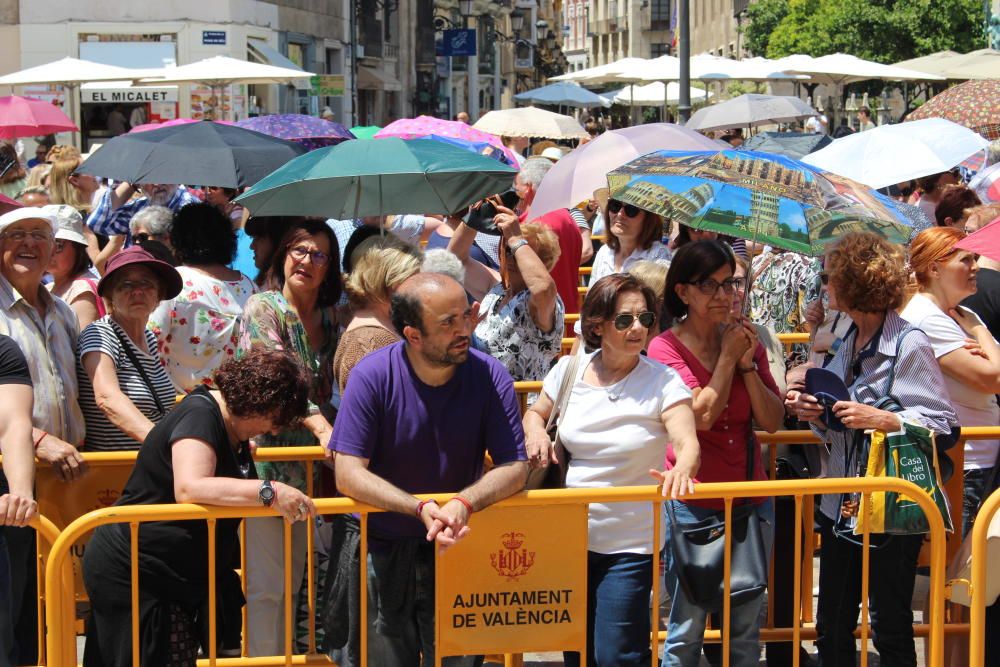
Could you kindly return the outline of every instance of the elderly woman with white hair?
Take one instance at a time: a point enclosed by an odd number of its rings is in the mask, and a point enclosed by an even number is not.
[[[170,235],[173,226],[174,212],[167,207],[151,205],[146,207],[136,214],[129,222],[129,229],[133,242],[142,244],[149,240],[158,241],[172,250]]]

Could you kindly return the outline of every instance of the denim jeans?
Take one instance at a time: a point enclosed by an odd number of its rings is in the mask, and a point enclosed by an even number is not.
[[[408,591],[393,591],[388,595],[379,596],[379,579],[393,577],[385,570],[394,562],[378,553],[368,555],[368,664],[381,667],[431,667],[435,664],[434,601],[435,589],[434,544],[422,544],[416,553],[412,578],[404,584]],[[483,663],[483,656],[443,657],[442,664],[446,667],[477,667]],[[387,608],[383,601],[389,597],[400,604],[391,609]],[[451,576],[461,576],[458,572]]]
[[[896,535],[887,540],[879,539],[880,547],[869,549],[869,603],[873,642],[880,656],[880,664],[890,667],[916,667],[916,658],[913,637],[913,617],[911,605],[918,556],[923,539],[922,535]],[[819,592],[816,621],[818,651],[823,667],[854,667],[856,660],[856,645],[853,633],[858,623],[861,595],[862,546],[835,534],[832,520],[822,515],[818,515],[821,538]]]
[[[992,475],[993,467],[988,468],[970,469],[964,471],[963,480],[963,500],[962,533],[963,539],[971,530],[982,499],[991,493],[993,489],[985,489],[986,485]]]
[[[697,667],[700,661],[704,634],[708,612],[690,601],[681,586],[676,563],[673,558],[669,544],[672,538],[669,516],[665,516],[665,536],[668,544],[664,551],[665,577],[664,584],[671,597],[671,607],[668,622],[668,632],[662,655],[661,667]],[[735,667],[757,667],[760,658],[759,629],[760,611],[764,598],[763,594],[753,600],[730,609],[730,666]],[[672,503],[679,524],[695,523],[716,514],[717,510],[704,508],[677,501],[667,501]],[[762,530],[766,552],[770,554],[773,535],[774,514],[773,501],[769,499],[757,507],[757,515],[764,520]]]
[[[626,553],[610,554],[588,552],[588,576],[587,627],[588,667],[624,667],[648,665],[652,654],[650,639],[650,596],[652,588],[652,555]],[[577,667],[582,663],[578,652],[568,652],[563,655],[566,667]]]

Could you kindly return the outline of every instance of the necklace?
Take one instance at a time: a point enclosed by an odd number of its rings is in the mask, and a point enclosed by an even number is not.
[[[623,376],[615,380],[605,387],[607,390],[608,398],[612,403],[616,403],[622,396],[631,378],[631,372],[635,369],[635,365],[623,375]],[[612,391],[609,389],[617,384],[621,386],[618,386],[616,391]],[[597,370],[595,367],[595,374],[597,374]],[[603,363],[601,365],[603,368]]]

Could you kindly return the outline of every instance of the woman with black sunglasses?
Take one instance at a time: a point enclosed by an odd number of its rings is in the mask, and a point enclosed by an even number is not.
[[[702,462],[697,482],[731,482],[766,479],[759,445],[753,433],[753,424],[772,433],[783,424],[784,410],[776,384],[770,372],[766,351],[758,341],[756,327],[733,313],[733,299],[743,279],[734,278],[735,258],[730,247],[719,240],[702,240],[687,244],[677,251],[667,275],[662,316],[668,329],[649,344],[649,357],[674,369],[692,391]],[[661,665],[672,667],[695,667],[699,664],[707,611],[689,599],[680,581],[679,566],[668,547],[665,551],[666,589],[672,600],[667,637]],[[764,595],[760,595],[730,609],[730,664],[738,667],[757,666],[759,654],[759,613]],[[723,501],[693,501],[669,500],[679,525],[692,524],[721,515]],[[773,505],[770,499],[757,498],[751,520],[759,521],[765,549],[769,554],[773,528]],[[680,465],[683,453],[670,446],[665,455],[668,470]],[[665,531],[667,541],[671,540],[670,521]]]
[[[590,284],[594,284],[604,276],[619,272],[627,272],[631,265],[641,260],[645,260],[669,264],[672,253],[660,240],[663,233],[663,222],[661,217],[631,204],[612,199],[607,204],[605,214],[606,243],[595,253]]]
[[[569,458],[565,484],[570,488],[594,488],[648,485],[651,473],[663,486],[663,494],[678,497],[692,491],[700,459],[689,390],[674,371],[642,355],[649,330],[656,322],[654,293],[631,275],[619,273],[598,280],[588,292],[581,311],[581,330],[588,353],[563,357],[544,379],[542,393],[523,418],[527,447],[533,467],[543,467]],[[588,665],[624,667],[649,664],[651,658],[649,604],[653,573],[653,550],[664,546],[651,541],[656,514],[648,503],[591,503],[589,509],[588,566]],[[559,405],[559,441],[566,451],[554,453],[545,426],[555,406]],[[660,472],[668,439],[677,453],[676,465],[668,472]],[[580,665],[578,653],[565,654],[565,665]],[[563,383],[571,368],[574,375]]]

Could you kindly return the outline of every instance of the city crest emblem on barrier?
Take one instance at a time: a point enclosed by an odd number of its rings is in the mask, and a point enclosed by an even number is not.
[[[533,565],[535,560],[535,552],[522,548],[525,536],[523,533],[512,531],[501,535],[503,548],[490,554],[491,565],[500,576],[506,577],[508,581],[516,581],[522,576],[526,574]]]

